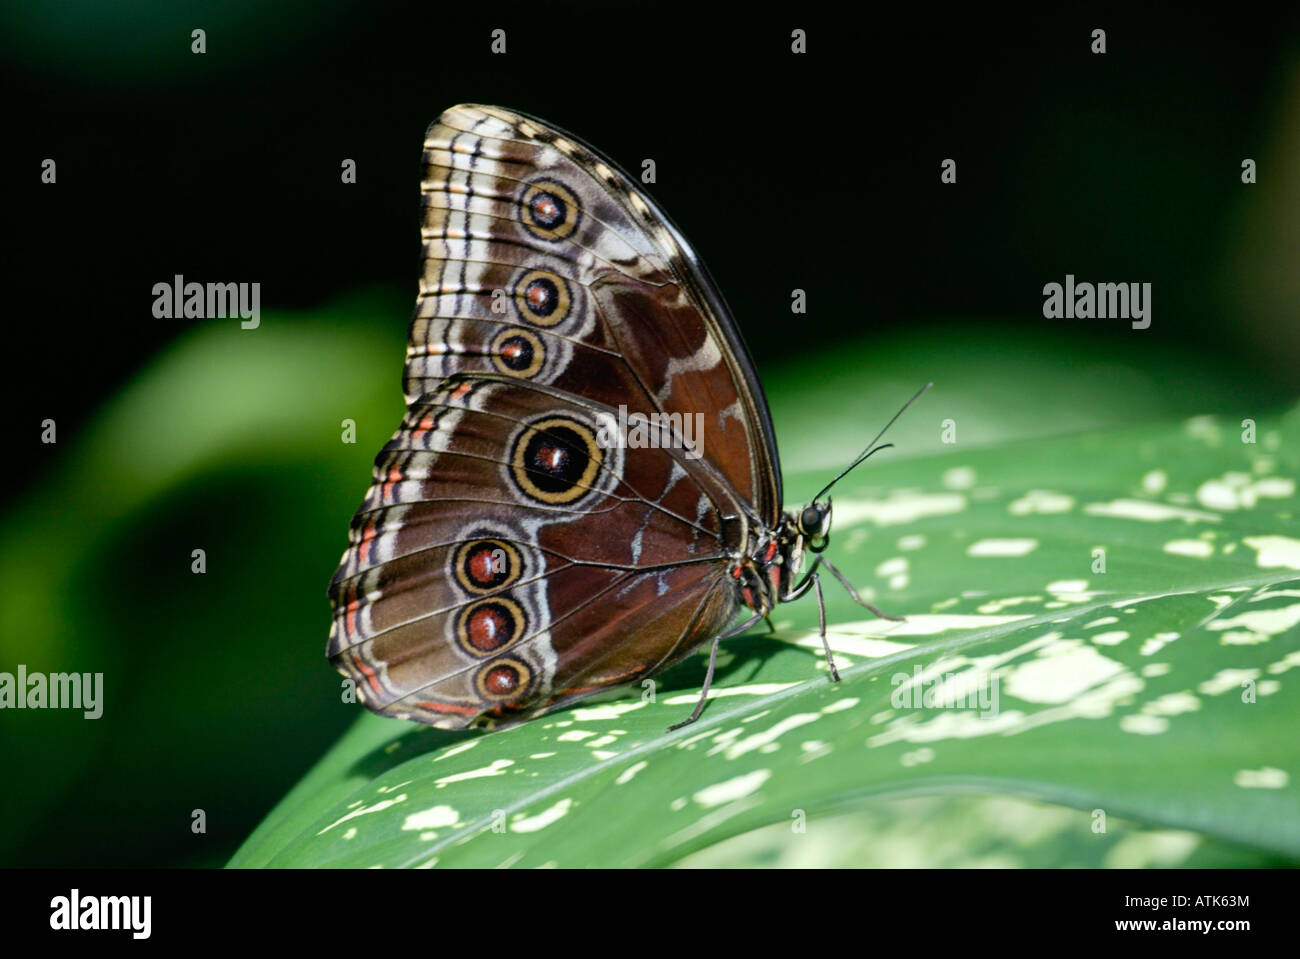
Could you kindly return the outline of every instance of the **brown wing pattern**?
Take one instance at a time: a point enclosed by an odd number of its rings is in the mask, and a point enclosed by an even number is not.
[[[489,371],[550,385],[632,413],[703,414],[703,455],[728,481],[745,511],[770,527],[777,519],[781,503],[780,473],[765,399],[741,340],[717,292],[688,244],[664,214],[614,165],[571,136],[525,116],[486,106],[458,106],[447,111],[427,132],[424,150],[424,268],[410,337],[404,383],[409,404],[458,371]]]
[[[749,357],[719,294],[683,236],[625,173],[575,138],[532,118],[491,107],[459,106],[446,112],[426,133],[422,187],[424,263],[403,378],[409,412],[376,461],[373,485],[353,520],[349,545],[329,589],[335,614],[327,653],[373,711],[451,729],[525,717],[670,665],[727,627],[739,604],[730,572],[751,528],[775,524],[781,507],[780,473],[766,402]],[[627,426],[642,415],[641,443],[628,445]]]
[[[628,682],[679,659],[727,625],[737,607],[727,580],[727,554],[715,475],[661,435],[656,447],[626,448],[610,440],[617,410],[544,385],[491,373],[452,376],[410,407],[401,427],[376,460],[373,484],[352,523],[350,543],[329,590],[335,613],[328,654],[375,712],[451,728],[530,715],[610,685]]]

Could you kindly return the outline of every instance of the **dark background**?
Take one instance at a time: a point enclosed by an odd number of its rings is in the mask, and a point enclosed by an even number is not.
[[[23,366],[16,421],[37,413],[73,426],[186,324],[152,319],[150,286],[173,276],[262,282],[263,307],[311,309],[354,287],[380,283],[412,295],[418,263],[418,180],[423,130],[445,106],[470,100],[519,108],[574,132],[634,172],[646,156],[658,163],[653,193],[695,243],[727,296],[758,363],[851,335],[955,315],[1041,325],[1042,283],[1076,278],[1153,282],[1156,317],[1140,348],[1213,344],[1222,362],[1257,365],[1285,385],[1296,356],[1266,348],[1273,317],[1262,304],[1245,316],[1220,262],[1242,211],[1241,158],[1260,162],[1259,204],[1284,188],[1267,154],[1284,99],[1295,18],[1252,4],[1251,12],[1094,5],[1033,14],[875,8],[826,14],[806,6],[784,18],[727,14],[697,5],[336,3],[132,4],[130,16],[78,3],[6,13],[5,44],[8,352]],[[789,328],[789,291],[800,286],[836,302],[813,330]],[[1134,341],[1122,324],[1062,320],[1127,350]],[[40,159],[57,158],[58,188],[39,183]],[[958,184],[939,189],[939,162],[958,160]],[[809,54],[789,54],[791,27],[809,31]],[[190,54],[189,29],[207,29],[208,54]],[[508,54],[489,53],[492,28],[507,29]],[[1105,56],[1089,53],[1092,27],[1108,30]],[[357,160],[358,184],[340,184],[341,158]]]
[[[386,329],[405,326],[417,279],[420,151],[425,126],[454,102],[483,102],[521,109],[568,129],[635,173],[647,156],[658,164],[652,194],[689,236],[727,297],[759,368],[840,342],[954,322],[1009,339],[1053,324],[1090,349],[1151,356],[1196,354],[1226,373],[1243,404],[1274,405],[1295,393],[1296,211],[1297,31],[1293,5],[1226,6],[1218,11],[1092,4],[1030,13],[861,5],[827,12],[802,3],[780,14],[650,4],[150,3],[7,6],[0,25],[5,111],[5,348],[6,498],[18,505],[60,465],[34,425],[51,416],[67,442],[161,350],[201,321],[153,319],[151,286],[173,278],[262,283],[262,310],[314,311],[357,289],[378,289],[401,307],[372,319]],[[213,773],[236,795],[199,854],[186,830],[154,830],[171,755],[166,740],[106,747],[53,788],[43,766],[14,769],[8,786],[40,794],[0,862],[51,865],[219,863],[352,717],[334,707],[288,705],[293,720],[274,721],[282,706],[266,693],[258,725],[239,732],[277,750],[243,770],[235,758],[255,740],[223,742],[230,758]],[[1153,327],[1138,335],[1123,321],[1043,319],[1043,283],[1077,280],[1152,282]],[[106,615],[154,631],[168,623],[166,592],[145,575],[88,587]],[[247,488],[179,490],[153,526],[129,533],[139,551],[155,549],[177,509],[214,516],[247,508]],[[192,715],[159,714],[155,722],[221,741],[222,710],[194,701]],[[796,286],[817,299],[816,323],[792,323],[788,298]],[[957,159],[958,184],[939,185],[939,163]],[[790,54],[792,28],[808,30],[808,54]],[[1258,184],[1240,183],[1242,158],[1259,162]],[[507,55],[489,53],[491,30],[507,30]],[[43,158],[57,160],[57,186],[39,182]],[[357,161],[358,183],[340,184],[341,159]],[[1092,28],[1107,30],[1107,54],[1090,53]],[[190,54],[193,28],[207,30],[207,54]],[[343,543],[345,511],[323,541]],[[113,829],[71,829],[68,823],[113,823]],[[183,777],[172,806],[189,808]]]

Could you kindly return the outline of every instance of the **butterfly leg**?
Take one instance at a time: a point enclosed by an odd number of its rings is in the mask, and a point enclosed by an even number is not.
[[[847,591],[856,603],[870,611],[879,618],[897,622],[904,622],[905,618],[886,614],[873,605],[862,600],[855,589],[845,576],[826,559],[820,556],[819,560],[835,577]]]
[[[764,614],[758,613],[744,622],[741,626],[729,632],[715,637],[712,644],[707,671],[699,699],[690,717],[686,720],[668,727],[667,731],[673,731],[691,724],[697,720],[703,710],[712,681],[714,672],[718,646],[721,640],[733,637],[746,631],[760,619]]]
[[[826,632],[826,621],[823,596],[819,576],[813,572],[811,579],[817,595],[819,619],[819,631],[831,677],[834,682],[840,682],[840,677],[829,644]]]
[[[824,599],[817,570],[818,566],[826,562],[823,556],[818,556],[800,583],[779,599],[782,603],[800,598],[811,589],[815,590],[818,603],[819,623],[819,631],[831,675],[834,682],[839,682],[840,679],[827,638]]]
[[[787,602],[801,598],[813,586],[813,581],[816,577],[816,571],[825,558],[819,555],[798,585],[793,587],[783,596],[778,597],[780,602]]]
[[[775,627],[769,615],[764,617],[766,622],[769,629],[769,633],[775,633]]]

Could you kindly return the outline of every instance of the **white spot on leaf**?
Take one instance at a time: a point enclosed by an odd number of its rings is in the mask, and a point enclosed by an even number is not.
[[[967,502],[965,497],[958,493],[939,493],[929,494],[910,492],[895,492],[886,500],[875,500],[848,498],[835,501],[835,521],[837,529],[844,529],[868,521],[883,526],[914,522],[925,517],[948,515],[960,512],[966,508]]]
[[[944,472],[941,481],[946,488],[954,490],[965,490],[970,488],[975,484],[976,476],[975,471],[969,467],[954,467]]]
[[[1030,490],[1022,497],[1011,502],[1008,507],[1009,511],[1014,515],[1047,514],[1056,514],[1068,512],[1074,505],[1074,498],[1064,494],[1040,490]]]
[[[1285,567],[1300,570],[1300,540],[1282,536],[1272,535],[1268,536],[1246,537],[1243,542],[1258,553],[1257,565],[1263,568]]]
[[[1152,522],[1180,519],[1186,522],[1218,522],[1222,519],[1216,514],[1142,500],[1130,499],[1118,499],[1108,503],[1093,503],[1085,506],[1083,511],[1092,515]]]
[[[1024,556],[1036,549],[1038,545],[1037,539],[1021,538],[1015,539],[985,539],[974,542],[966,550],[967,556],[978,557],[1017,557]]]
[[[568,813],[573,804],[571,799],[566,798],[559,801],[544,811],[533,817],[526,817],[522,816],[511,822],[510,831],[518,833],[527,833],[539,831],[557,821]]]
[[[771,776],[771,770],[760,769],[705,788],[695,793],[692,797],[696,803],[707,808],[724,804],[749,796],[758,790]]]
[[[614,782],[620,785],[626,784],[649,764],[645,761],[640,761],[629,767],[618,775]]]
[[[409,815],[405,818],[402,830],[425,830],[456,826],[460,821],[459,814],[456,809],[448,805],[437,805],[426,810]]]
[[[1213,547],[1211,543],[1201,540],[1181,539],[1183,540],[1174,540],[1164,544],[1162,548],[1164,552],[1172,554],[1197,558],[1209,558],[1213,553]]]
[[[381,811],[406,800],[406,793],[389,800],[383,800],[372,805],[358,808],[344,815],[329,825],[318,831],[317,835],[323,834],[344,822],[357,817]]]
[[[1289,781],[1289,775],[1283,770],[1271,767],[1266,767],[1256,770],[1239,770],[1234,777],[1234,784],[1242,788],[1265,788],[1278,789],[1285,788]]]
[[[451,783],[474,779],[503,775],[506,768],[514,765],[514,761],[507,759],[499,759],[492,762],[489,766],[443,777],[435,781],[435,785],[444,786]]]
[[[1153,496],[1157,495],[1165,489],[1167,485],[1167,474],[1162,470],[1152,470],[1143,476],[1141,483],[1144,492]]]

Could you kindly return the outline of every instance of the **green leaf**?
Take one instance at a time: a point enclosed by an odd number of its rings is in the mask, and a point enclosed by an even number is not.
[[[875,797],[845,813],[819,818],[800,833],[792,820],[738,835],[683,858],[676,865],[686,868],[804,867],[833,868],[904,868],[922,866],[949,868],[1118,868],[1169,867],[1230,868],[1291,865],[1289,861],[1240,845],[1218,841],[1194,832],[1147,826],[1108,817],[1104,834],[1081,828],[1080,812],[1067,807],[1001,795],[976,795],[952,792],[936,795]]]
[[[1294,731],[1300,696],[1289,670],[1300,666],[1300,526],[1295,516],[1300,408],[1258,423],[1255,442],[1244,442],[1240,419],[1208,417],[1047,437],[985,429],[979,444],[942,445],[937,421],[952,417],[960,432],[975,413],[933,402],[903,432],[924,455],[875,459],[836,488],[832,558],[869,599],[907,622],[872,619],[826,578],[829,632],[844,681],[827,678],[811,597],[778,609],[775,635],[760,629],[725,644],[708,706],[698,723],[672,733],[664,728],[690,713],[704,673],[700,656],[661,676],[654,703],[634,688],[500,732],[454,734],[364,715],[243,845],[232,866],[616,866],[676,864],[723,840],[766,827],[783,829],[791,848],[820,835],[823,846],[853,808],[879,811],[907,796],[989,794],[1036,800],[1058,808],[1055,835],[1070,835],[1079,862],[1168,862],[1169,856],[1116,854],[1122,842],[1179,831],[1227,852],[1216,861],[1253,862],[1300,860],[1300,748]],[[787,476],[790,506],[818,490],[828,471],[820,468]],[[948,705],[903,697],[928,691],[975,697]],[[852,445],[872,432],[858,422]]]

